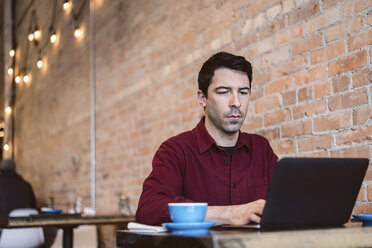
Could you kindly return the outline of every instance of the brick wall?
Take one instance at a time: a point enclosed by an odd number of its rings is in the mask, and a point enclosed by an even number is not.
[[[252,62],[254,69],[252,98],[248,118],[243,127],[244,131],[258,133],[268,138],[278,156],[337,157],[371,157],[372,111],[371,75],[372,43],[372,2],[368,0],[246,0],[227,1],[221,0],[165,1],[108,1],[96,0],[96,135],[97,169],[96,184],[97,212],[102,213],[118,212],[118,193],[122,192],[130,196],[132,209],[135,210],[143,180],[151,169],[152,156],[162,141],[171,136],[195,126],[203,112],[197,101],[197,73],[202,63],[214,53],[223,50],[243,55]],[[85,206],[90,204],[90,166],[89,11],[88,2],[83,8],[79,21],[84,30],[82,39],[73,38],[74,22],[70,14],[62,12],[61,1],[57,1],[56,27],[59,40],[55,45],[46,45],[41,52],[48,65],[40,71],[35,65],[38,56],[37,49],[30,47],[27,64],[33,78],[29,85],[22,83],[17,86],[15,117],[15,158],[19,170],[34,186],[40,204],[49,196],[53,194],[57,207],[68,208],[76,195],[83,196]],[[29,17],[33,9],[37,10],[39,24],[44,31],[42,39],[46,39],[53,1],[18,1],[17,8],[17,64],[24,64]],[[369,169],[358,198],[355,212],[372,212],[372,170]],[[102,230],[103,242],[108,248],[114,244],[113,231]],[[85,1],[74,1],[77,9]]]

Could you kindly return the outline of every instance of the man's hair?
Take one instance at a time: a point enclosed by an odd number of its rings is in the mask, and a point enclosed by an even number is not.
[[[207,93],[213,77],[215,71],[218,69],[224,68],[241,72],[246,74],[249,80],[249,87],[251,90],[252,74],[252,70],[251,63],[247,61],[244,57],[235,55],[225,52],[220,52],[215,54],[206,61],[199,72],[198,78],[198,82],[199,88],[203,93],[207,97],[208,97]]]

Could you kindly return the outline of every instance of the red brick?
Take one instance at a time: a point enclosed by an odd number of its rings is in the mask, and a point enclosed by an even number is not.
[[[369,106],[362,106],[364,107],[353,108],[353,124],[355,125],[362,124],[366,123],[369,119],[372,119],[372,108]]]
[[[355,201],[359,202],[367,200],[365,199],[365,195],[364,191],[365,193],[364,189],[365,191],[364,185],[361,185],[361,187],[357,197],[357,200]]]
[[[275,78],[275,71],[272,67],[272,69],[266,70],[262,72],[258,72],[253,74],[252,84],[257,85],[263,84],[267,82],[273,80],[271,79]]]
[[[293,43],[292,48],[292,56],[294,56],[311,50],[321,46],[322,44],[322,35],[320,34],[314,34],[314,35],[303,39],[297,42]]]
[[[294,72],[296,72],[300,70],[305,67],[307,63],[306,58],[305,56],[300,56],[293,59],[289,61],[286,61],[278,65],[278,73],[279,77],[284,76],[286,76]]]
[[[277,128],[266,129],[268,128],[261,130],[257,132],[258,134],[263,136],[271,142],[271,141],[275,140],[280,139],[280,130],[281,129]]]
[[[372,212],[372,204],[370,203],[367,203],[363,204],[356,204],[353,211],[355,211],[352,213],[359,214],[357,213],[362,214],[368,214]]]
[[[296,103],[296,92],[297,91],[293,90],[291,91],[290,91],[282,93],[282,98],[283,106],[291,105]]]
[[[280,105],[280,100],[279,96],[275,95],[273,96],[271,96],[263,98],[258,99],[255,103],[255,113],[261,113],[272,110],[279,107]]]
[[[285,140],[277,142],[271,143],[271,145],[275,154],[279,155],[292,154],[296,153],[296,141],[292,139],[293,140]]]
[[[349,38],[349,50],[352,51],[356,49],[364,47],[370,45],[372,45],[372,29],[357,35],[353,36]]]
[[[333,6],[342,1],[343,0],[323,0],[323,9],[327,9]]]
[[[334,7],[334,8],[328,10],[322,14],[315,17],[307,21],[305,26],[306,28],[306,32],[308,33],[312,33],[314,32],[322,29],[329,26],[334,23],[339,21],[340,19],[340,11],[338,7]]]
[[[370,201],[372,200],[372,185],[370,184],[371,185],[367,185],[367,200]]]
[[[282,109],[284,110],[280,110],[273,113],[267,114],[264,115],[264,126],[266,127],[280,123],[285,121],[289,121],[291,118],[291,114],[289,110],[287,109]]]
[[[309,117],[313,115],[314,114],[318,114],[323,113],[327,110],[326,101],[324,100],[319,100],[321,101],[316,101],[312,102],[297,106],[293,108],[293,119],[297,119],[305,117]]]
[[[354,72],[352,76],[353,82],[353,87],[355,87],[355,88],[367,85],[371,83],[372,76],[372,72],[370,69],[366,69],[361,71],[355,72]]]
[[[366,89],[361,89],[359,90],[351,91],[345,94],[333,96],[329,98],[328,102],[328,106],[331,111],[335,111],[337,110],[350,108],[360,106],[358,105],[368,104],[368,93]]]
[[[299,151],[299,152],[303,152],[316,150],[327,149],[331,148],[332,142],[332,135],[328,134],[324,134],[326,135],[315,136],[299,139],[298,143]]]
[[[253,101],[262,97],[263,97],[263,89],[262,87],[256,88],[258,87],[253,87],[251,93],[251,95],[250,100]]]
[[[332,83],[335,94],[336,93],[347,90],[349,88],[350,82],[349,77],[347,76],[341,76],[343,77],[335,78]]]
[[[310,152],[305,152],[307,153],[302,156],[304,157],[308,157],[313,158],[311,157],[316,157],[320,158],[329,157],[328,152],[326,151],[311,151],[313,152],[308,153]]]
[[[316,64],[324,62],[332,59],[339,56],[343,55],[345,52],[345,43],[342,39],[341,41],[335,43],[327,46],[326,47],[319,50],[315,51],[311,53],[310,58],[311,64]]]
[[[304,87],[306,88],[299,89],[298,92],[298,102],[308,101],[312,99],[313,99],[313,92],[312,87]]]
[[[346,57],[347,58],[340,59],[336,61],[329,63],[328,69],[329,73],[329,76],[334,76],[345,72],[350,71],[363,66],[366,65],[367,61],[367,55],[365,51],[360,51],[362,52],[355,53]]]
[[[285,77],[281,79],[270,83],[265,87],[266,96],[271,94],[280,92],[288,90],[292,88],[293,88],[293,78],[291,77]]]
[[[355,146],[357,147],[344,148],[337,150],[331,151],[331,157],[341,157],[360,158],[370,158],[370,150],[369,146]]]
[[[275,35],[274,40],[274,47],[278,47],[284,44],[286,44],[301,37],[303,34],[303,29],[301,25],[295,25],[295,26],[289,29],[286,29],[281,32]]]
[[[372,12],[368,14],[367,19],[367,23],[370,25],[372,25]]]
[[[314,118],[314,131],[317,132],[327,131],[339,129],[346,128],[351,126],[351,112],[344,112],[342,113],[332,114],[330,115]]]
[[[266,66],[275,65],[283,62],[284,61],[288,60],[290,57],[289,47],[285,46],[283,46],[278,49],[273,51],[272,53],[266,54],[263,57],[264,65]]]
[[[372,126],[364,126],[357,129],[347,130],[346,130],[340,133],[336,136],[336,144],[339,145],[350,145],[355,142],[356,143],[361,143],[365,141],[367,142],[371,142],[372,138]]]
[[[279,19],[277,19],[270,23],[267,23],[259,27],[259,33],[258,31],[259,39],[264,39],[268,37],[272,37],[273,34],[277,33],[282,30],[286,27],[286,21],[285,16],[284,16]]]
[[[297,73],[295,76],[295,86],[299,86],[311,83],[317,81],[318,81],[326,77],[326,66],[324,65],[322,65],[311,69],[305,70],[307,71]]]
[[[254,44],[253,46],[248,49],[248,57],[252,57],[256,56],[261,55],[270,51],[272,51],[273,48],[273,44],[272,39],[266,39]]]
[[[311,120],[304,120],[306,121],[292,122],[284,124],[281,125],[281,130],[282,138],[291,138],[299,136],[301,136],[312,133],[312,124]]]
[[[364,10],[367,9],[372,6],[372,2],[369,0],[355,0],[351,1],[347,1],[343,3],[342,8],[342,13],[344,17],[347,17]]]
[[[264,0],[260,1],[251,1],[251,3],[245,10],[245,12],[246,18],[250,18],[256,16],[258,12],[259,13],[266,9],[270,6],[270,1],[268,0]]]
[[[363,26],[363,18],[360,14],[358,16],[340,23],[327,29],[325,35],[326,33],[326,41],[329,42],[331,41],[350,34],[362,28]]]
[[[307,4],[302,6],[298,9],[291,11],[288,15],[288,25],[290,25],[295,24],[309,17],[318,13],[319,11],[319,6],[317,2],[316,1],[312,1]]]
[[[254,130],[260,128],[264,127],[263,126],[263,124],[262,117],[255,117],[257,118],[252,118],[246,119],[245,124],[244,122],[243,129],[246,130]]]
[[[329,95],[330,95],[331,91],[331,83],[329,82],[321,82],[323,83],[315,84],[314,86],[314,90],[315,98],[318,98],[323,97]]]

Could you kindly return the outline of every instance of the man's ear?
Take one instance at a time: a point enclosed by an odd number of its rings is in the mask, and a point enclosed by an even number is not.
[[[206,97],[202,91],[201,90],[197,90],[199,91],[197,92],[199,104],[204,108],[206,107]]]

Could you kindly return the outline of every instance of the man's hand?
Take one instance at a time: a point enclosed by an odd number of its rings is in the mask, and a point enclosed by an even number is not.
[[[206,217],[206,221],[216,221],[217,225],[226,224],[237,225],[241,225],[251,223],[259,223],[261,218],[260,217],[262,214],[266,201],[262,199],[245,204],[226,206],[208,206]]]

